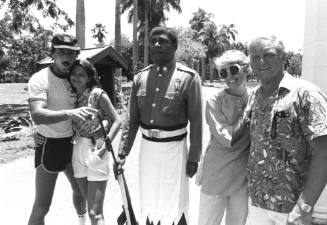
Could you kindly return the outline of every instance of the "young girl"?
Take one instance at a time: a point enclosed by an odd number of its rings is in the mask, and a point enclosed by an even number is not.
[[[73,125],[75,132],[74,145],[72,163],[75,177],[80,188],[87,199],[90,220],[92,225],[104,225],[103,204],[107,181],[109,177],[109,155],[104,143],[97,114],[88,120],[74,120]],[[70,81],[77,96],[77,107],[87,106],[97,109],[101,118],[111,119],[112,123],[108,136],[111,141],[114,139],[121,125],[120,119],[107,94],[100,88],[95,67],[89,62],[85,60],[77,60],[73,65],[71,69]]]
[[[248,99],[248,90],[246,86],[246,78],[250,71],[248,58],[241,51],[235,50],[231,50],[224,53],[216,62],[220,76],[225,79],[226,87],[207,100],[205,113],[206,119],[210,132],[210,139],[203,162],[203,172],[201,182],[200,206],[199,215],[199,225],[219,225],[226,210],[226,225],[245,225],[248,211],[248,195],[246,175],[246,167],[249,151],[248,141],[241,138],[235,146],[231,147],[231,141],[233,133],[244,110]]]

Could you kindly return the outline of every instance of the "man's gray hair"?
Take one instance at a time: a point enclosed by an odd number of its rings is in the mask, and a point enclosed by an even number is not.
[[[285,50],[284,44],[283,44],[282,40],[278,39],[275,35],[271,35],[269,36],[264,36],[258,37],[252,40],[249,45],[249,52],[251,52],[252,48],[256,46],[259,42],[260,43],[264,41],[267,41],[282,55],[286,53]]]

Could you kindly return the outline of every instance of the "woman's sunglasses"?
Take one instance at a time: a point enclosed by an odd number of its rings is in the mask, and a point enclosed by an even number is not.
[[[232,64],[234,65],[230,65],[228,68],[224,68],[219,71],[220,76],[225,79],[226,78],[228,77],[228,71],[229,71],[231,75],[235,75],[239,73],[241,70],[241,66],[246,64],[240,64],[242,65],[236,64]]]

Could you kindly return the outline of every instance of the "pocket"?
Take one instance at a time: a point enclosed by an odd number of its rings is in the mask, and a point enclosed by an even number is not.
[[[162,104],[162,112],[167,114],[174,113],[178,112],[181,107],[183,106],[182,101],[182,97],[180,93],[181,92],[167,92],[165,96],[163,97]]]
[[[142,110],[144,103],[146,95],[146,90],[144,88],[140,88],[137,93],[137,95],[136,93],[138,107],[140,111]]]
[[[294,133],[292,127],[294,126],[292,117],[291,116],[290,112],[286,111],[277,111],[274,116],[274,120],[272,125],[272,129],[275,129],[277,134],[288,135],[294,135]]]

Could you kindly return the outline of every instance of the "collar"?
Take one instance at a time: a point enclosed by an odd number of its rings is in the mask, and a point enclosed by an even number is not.
[[[57,77],[61,79],[65,79],[69,80],[69,76],[66,75],[68,74],[59,74],[54,71],[53,66],[50,66],[49,68],[53,74]]]
[[[172,60],[164,66],[160,67],[161,66],[156,65],[156,68],[158,72],[161,71],[164,73],[170,72],[171,71],[175,68],[176,62],[175,58]]]
[[[289,92],[294,89],[297,85],[298,78],[296,78],[289,74],[288,72],[284,71],[284,76],[281,81],[278,88],[279,93],[283,91],[284,90],[288,91]]]
[[[295,78],[286,71],[284,71],[284,75],[278,86],[278,95],[285,92],[288,93],[296,87],[297,85],[298,78]],[[259,91],[261,90],[261,86],[258,87],[260,88],[256,89]]]

